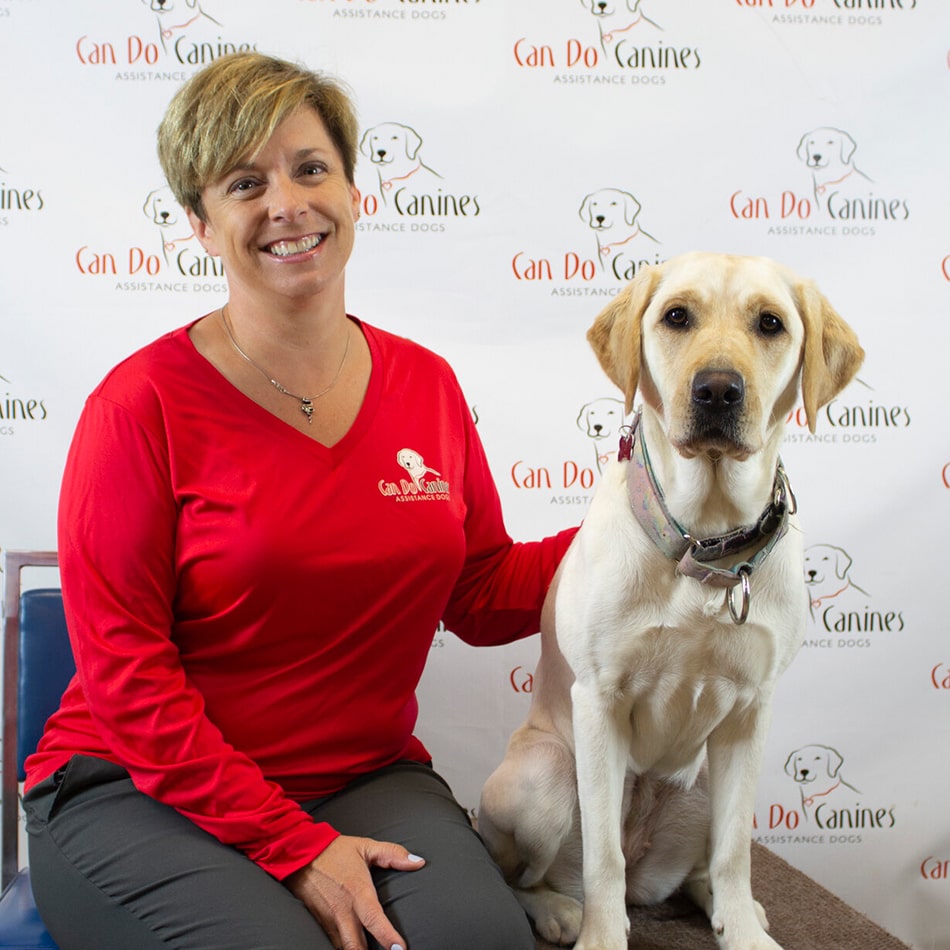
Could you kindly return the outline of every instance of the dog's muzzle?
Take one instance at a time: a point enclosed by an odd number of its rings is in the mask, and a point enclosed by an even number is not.
[[[698,372],[693,380],[690,393],[691,412],[688,443],[693,452],[721,451],[733,453],[737,450],[746,451],[741,429],[742,415],[745,404],[745,385],[742,376],[735,371],[714,369]]]

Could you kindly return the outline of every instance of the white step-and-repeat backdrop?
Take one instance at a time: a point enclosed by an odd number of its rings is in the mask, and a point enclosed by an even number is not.
[[[918,949],[950,948],[950,664],[947,551],[950,522],[950,447],[945,376],[950,342],[950,99],[950,3],[941,0],[254,0],[100,0],[95,3],[0,0],[0,547],[54,547],[55,510],[64,454],[84,398],[109,367],[140,345],[222,303],[226,284],[218,262],[204,255],[163,184],[153,145],[155,129],[170,96],[195,70],[225,52],[253,47],[332,71],[354,88],[365,136],[358,176],[364,209],[349,275],[350,311],[437,349],[453,361],[478,419],[514,537],[528,539],[579,522],[617,435],[612,423],[598,433],[590,420],[616,419],[621,401],[589,352],[583,335],[600,307],[643,266],[694,248],[772,255],[815,280],[858,332],[869,355],[858,379],[824,411],[813,436],[797,411],[782,452],[802,509],[813,600],[807,643],[781,684],[757,802],[755,837]],[[421,732],[469,809],[529,702],[538,641],[476,651],[440,630],[421,691]],[[368,142],[381,134],[397,145],[391,165],[374,164]],[[804,785],[794,764],[799,753],[821,764],[821,780]]]

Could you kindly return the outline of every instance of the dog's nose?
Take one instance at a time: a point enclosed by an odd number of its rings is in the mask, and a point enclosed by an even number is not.
[[[697,374],[693,381],[692,392],[693,403],[704,410],[715,412],[729,412],[741,406],[744,399],[744,383],[742,378],[737,372],[722,370],[708,370]]]

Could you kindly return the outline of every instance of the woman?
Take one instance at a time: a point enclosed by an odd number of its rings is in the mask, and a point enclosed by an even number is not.
[[[67,461],[60,503],[59,551],[69,628],[78,670],[28,767],[27,796],[33,883],[41,913],[62,950],[157,947],[297,950],[311,948],[513,949],[534,947],[527,921],[416,737],[414,692],[439,620],[473,645],[504,643],[538,630],[540,603],[572,533],[518,545],[505,533],[496,490],[462,393],[446,363],[422,348],[346,315],[343,272],[352,248],[360,197],[353,181],[358,128],[346,95],[332,82],[286,62],[252,53],[224,57],[196,75],[177,93],[159,129],[159,153],[167,178],[205,250],[222,258],[230,289],[226,306],[166,335],[117,366],[87,400]]]

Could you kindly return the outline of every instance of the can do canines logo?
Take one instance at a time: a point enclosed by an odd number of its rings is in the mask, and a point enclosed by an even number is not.
[[[445,232],[447,222],[476,218],[482,213],[482,207],[478,195],[460,190],[428,159],[428,144],[417,129],[402,122],[383,121],[365,130],[360,141],[360,152],[368,160],[369,170],[361,176],[361,211],[365,219],[357,224],[357,230],[373,232]]]
[[[222,0],[143,0],[134,20],[128,19],[129,32],[119,40],[112,36],[83,34],[74,42],[74,54],[82,67],[115,69],[114,78],[121,80],[141,80],[162,79],[182,82],[188,74],[177,67],[201,67],[226,54],[257,49],[254,42],[228,40],[222,35],[225,29],[222,14],[226,7]]]
[[[846,391],[823,407],[819,415],[820,429],[810,432],[804,406],[800,404],[790,414],[787,420],[787,429],[784,441],[788,444],[810,444],[871,445],[909,429],[913,423],[914,416],[910,406],[897,400],[883,397],[862,378],[858,377]]]
[[[800,167],[797,180],[770,194],[753,193],[743,188],[733,189],[728,200],[729,213],[734,220],[744,222],[764,222],[769,225],[767,233],[774,236],[793,236],[813,234],[829,236],[874,236],[877,228],[909,220],[911,212],[907,199],[873,178],[858,160],[858,143],[849,131],[831,126],[822,126],[807,130],[799,136],[794,153]]]
[[[509,481],[515,489],[543,497],[549,505],[565,506],[589,504],[595,484],[609,462],[616,457],[620,438],[620,431],[626,421],[623,401],[612,396],[599,396],[579,406],[574,425],[585,447],[571,457],[561,459],[555,464],[541,462],[537,459],[518,458],[509,466]]]
[[[640,88],[665,85],[669,76],[695,73],[702,65],[702,56],[698,46],[667,34],[652,8],[659,6],[657,0],[563,0],[576,5],[578,17],[576,34],[556,40],[536,35],[519,37],[511,43],[513,60],[519,70],[551,75],[554,85],[627,85]]]
[[[511,272],[518,282],[550,287],[550,295],[563,297],[595,295],[612,296],[645,266],[662,263],[662,243],[649,223],[640,198],[628,187],[614,185],[594,189],[578,197],[574,232],[576,236],[572,244],[554,251],[535,247],[518,249],[510,259]]]
[[[806,547],[804,554],[804,577],[809,599],[809,606],[814,635],[806,638],[804,645],[810,648],[868,648],[883,637],[901,633],[906,627],[904,612],[889,605],[887,610],[875,604],[862,576],[858,584],[859,569],[855,569],[853,557],[842,547],[826,543],[815,543]]]
[[[129,214],[128,225],[133,238],[122,243],[110,238],[105,240],[91,239],[90,243],[80,245],[74,253],[74,267],[85,279],[114,281],[114,289],[120,291],[222,292],[226,290],[223,265],[220,260],[207,254],[196,239],[184,212],[175,200],[168,185],[148,190],[143,188],[142,204]]]
[[[857,786],[843,755],[834,747],[823,744],[808,744],[789,751],[784,766],[784,774],[797,790],[796,796],[758,808],[753,822],[757,841],[765,845],[788,844],[862,844],[866,835],[893,830],[897,824],[897,810],[894,804],[875,800],[874,796],[866,794]]]

